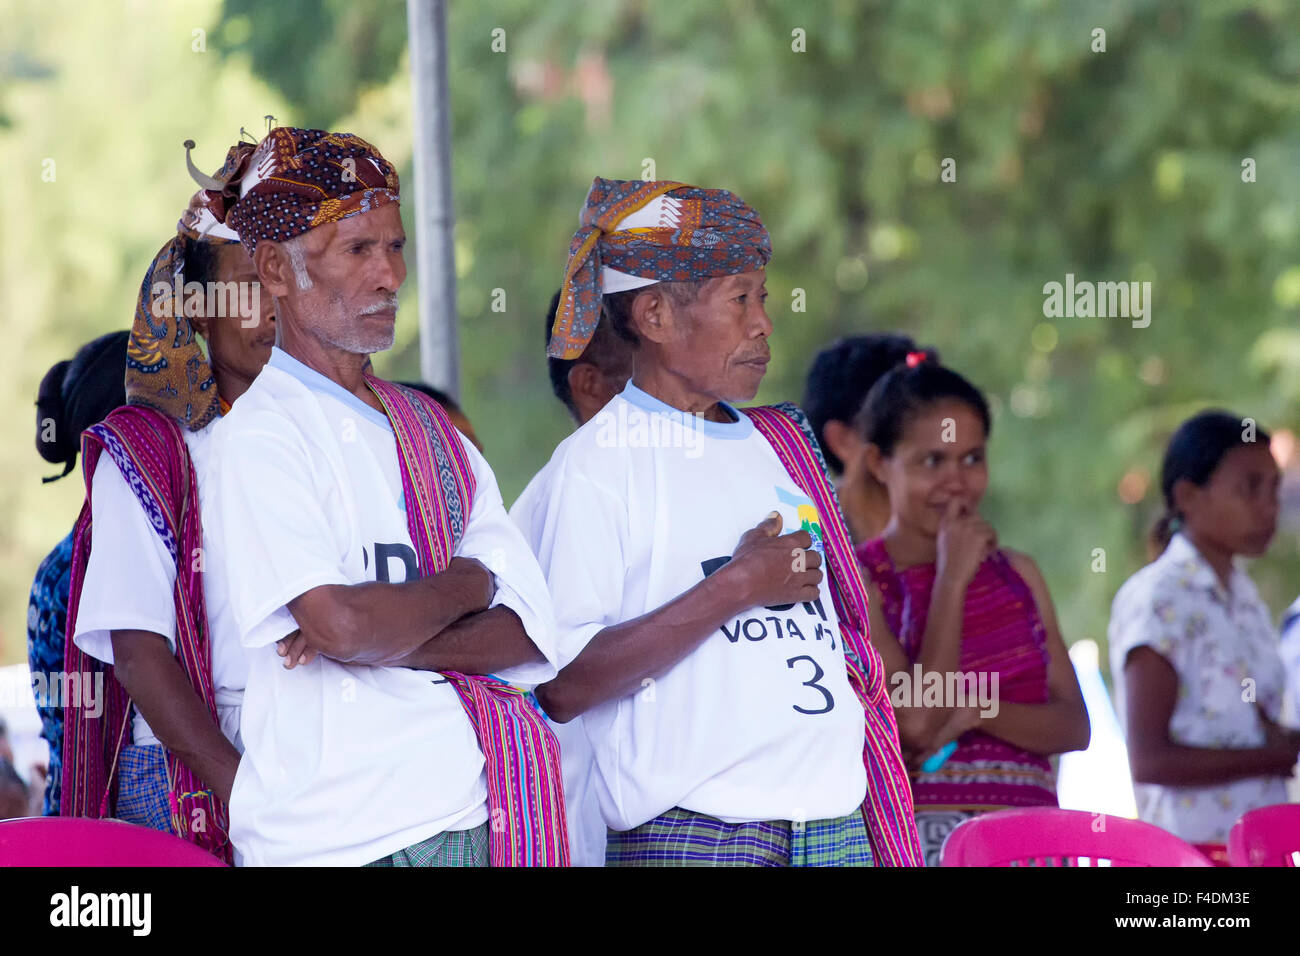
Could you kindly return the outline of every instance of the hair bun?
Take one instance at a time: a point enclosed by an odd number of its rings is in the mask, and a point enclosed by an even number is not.
[[[63,397],[63,386],[71,360],[63,360],[52,366],[43,378],[38,389],[36,425],[36,448],[41,457],[48,462],[56,464],[65,463],[68,458],[66,436],[68,430],[65,426],[65,405]],[[53,433],[48,439],[51,429]]]

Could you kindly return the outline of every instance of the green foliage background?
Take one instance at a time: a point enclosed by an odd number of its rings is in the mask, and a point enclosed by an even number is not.
[[[1300,337],[1293,326],[1300,303],[1300,8],[1282,0],[1083,2],[869,2],[575,0],[455,2],[448,18],[464,402],[510,501],[570,427],[548,389],[542,353],[542,312],[558,282],[579,206],[594,175],[637,179],[652,159],[657,177],[734,189],[762,212],[776,253],[768,273],[775,356],[759,400],[798,397],[813,352],[839,334],[903,329],[987,389],[996,410],[988,513],[1006,542],[1037,557],[1056,596],[1067,638],[1103,639],[1112,594],[1143,560],[1142,535],[1159,508],[1158,460],[1171,427],[1204,404],[1223,404],[1274,429],[1293,428],[1300,405]],[[42,487],[30,409],[41,374],[91,336],[128,324],[141,275],[192,191],[179,143],[193,136],[200,166],[215,167],[241,126],[260,135],[268,112],[284,123],[353,130],[378,145],[410,179],[411,101],[403,1],[129,0],[124,4],[0,3],[0,155],[5,170],[0,220],[0,408],[0,663],[22,658],[25,599],[35,565],[71,524],[80,502],[79,480]],[[1155,292],[1151,327],[1135,330],[1126,319],[1044,319],[1042,286],[1069,273],[1091,281],[1151,280]],[[1254,576],[1276,611],[1300,590],[1292,494],[1284,528]],[[413,274],[406,287],[397,348],[376,363],[390,377],[418,375]],[[1116,490],[1126,473],[1143,500],[1126,505]],[[939,182],[940,161],[955,158],[957,182]],[[1244,158],[1256,161],[1257,182],[1242,182]],[[491,311],[492,289],[505,290],[506,311]],[[1106,30],[1106,52],[1092,52],[1094,28]],[[805,290],[807,312],[791,311],[794,289]],[[42,181],[43,159],[56,160],[57,180]],[[1095,548],[1106,550],[1106,572],[1093,571]],[[493,52],[493,30],[504,30],[505,52]],[[806,52],[792,50],[794,31],[804,30]]]

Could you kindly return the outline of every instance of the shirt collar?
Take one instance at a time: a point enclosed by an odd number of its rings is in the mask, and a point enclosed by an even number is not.
[[[292,356],[277,346],[273,346],[268,365],[293,377],[312,391],[320,394],[329,395],[353,409],[370,421],[380,426],[391,430],[391,424],[385,414],[373,408],[331,379]]]
[[[1181,533],[1175,533],[1170,540],[1164,556],[1170,560],[1184,565],[1188,570],[1192,583],[1212,593],[1225,604],[1231,604],[1234,600],[1247,597],[1249,578],[1234,562],[1229,579],[1229,585],[1226,589],[1214,569],[1189,539]]]
[[[728,422],[715,422],[694,414],[677,409],[639,388],[630,379],[621,393],[622,398],[634,406],[651,413],[665,416],[672,420],[681,422],[688,427],[696,429],[699,434],[708,437],[734,440],[746,438],[755,431],[750,418],[725,401],[718,402],[732,420]]]

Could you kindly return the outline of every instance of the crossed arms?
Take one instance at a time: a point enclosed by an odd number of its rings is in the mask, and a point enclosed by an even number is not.
[[[497,589],[494,575],[477,559],[457,556],[440,574],[402,583],[374,582],[316,587],[291,600],[287,606],[300,627],[277,644],[287,669],[308,662],[318,654],[345,663],[378,666],[397,666],[480,675],[515,666],[544,661],[544,655],[530,639],[518,614],[504,605],[489,607]]]

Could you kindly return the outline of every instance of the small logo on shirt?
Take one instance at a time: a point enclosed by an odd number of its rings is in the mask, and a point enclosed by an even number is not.
[[[779,486],[773,486],[780,503],[794,508],[797,522],[800,529],[808,532],[812,539],[812,549],[824,555],[823,533],[819,513],[814,503],[805,495],[790,492]]]

